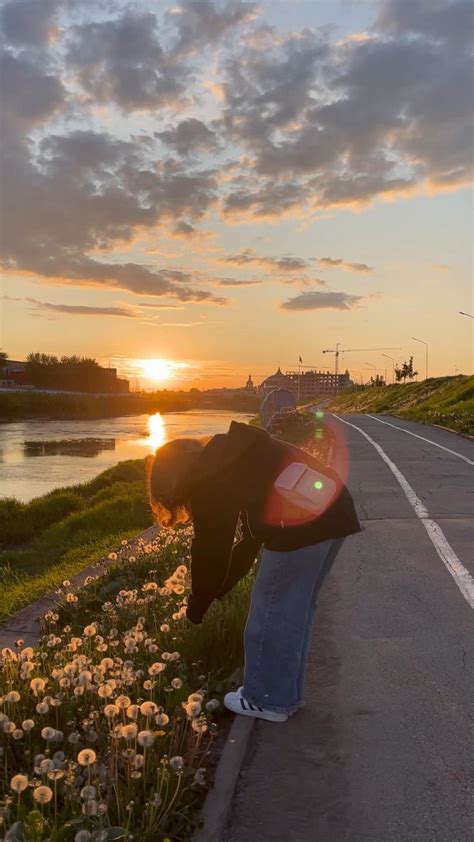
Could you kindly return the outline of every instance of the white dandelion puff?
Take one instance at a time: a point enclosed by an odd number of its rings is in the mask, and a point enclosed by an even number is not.
[[[28,779],[25,775],[17,774],[11,779],[10,783],[10,787],[15,793],[19,794],[25,790],[28,786]]]
[[[53,794],[53,790],[49,786],[41,785],[33,791],[33,798],[40,804],[45,804],[52,800]]]
[[[77,757],[77,761],[81,766],[88,767],[92,765],[96,762],[97,757],[96,752],[92,749],[84,749],[80,751]]]

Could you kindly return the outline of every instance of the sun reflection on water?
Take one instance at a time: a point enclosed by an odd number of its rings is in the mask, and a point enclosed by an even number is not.
[[[149,434],[148,438],[143,441],[149,448],[153,452],[167,441],[166,432],[163,418],[160,413],[157,413],[149,416],[148,421]]]

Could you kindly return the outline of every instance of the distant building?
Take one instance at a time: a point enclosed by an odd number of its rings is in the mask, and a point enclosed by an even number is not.
[[[117,369],[98,366],[89,366],[78,363],[39,365],[35,370],[24,361],[7,360],[2,373],[2,377],[14,386],[52,390],[95,393],[125,394],[129,392],[129,380],[117,377]]]
[[[277,372],[264,380],[260,385],[258,391],[264,396],[276,389],[283,388],[295,393],[296,395],[296,390],[295,385],[291,377],[284,375],[279,366]]]
[[[342,374],[336,375],[329,371],[307,371],[299,373],[294,371],[290,371],[286,373],[286,378],[289,379],[300,400],[310,400],[316,397],[324,396],[328,396],[336,394],[352,385],[349,372],[347,370]]]
[[[246,383],[245,390],[248,393],[252,394],[256,394],[256,388],[252,379],[252,377],[250,373],[248,379]]]

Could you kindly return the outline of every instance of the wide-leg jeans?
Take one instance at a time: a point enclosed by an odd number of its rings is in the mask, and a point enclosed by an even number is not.
[[[245,647],[244,698],[254,705],[280,713],[292,714],[302,705],[305,673],[308,650],[319,591],[345,539],[330,540],[288,552],[278,552],[264,549],[252,593],[250,609],[245,631],[244,643]]]

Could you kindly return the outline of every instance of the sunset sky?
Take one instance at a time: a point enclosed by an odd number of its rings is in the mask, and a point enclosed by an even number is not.
[[[305,364],[332,369],[334,358],[321,352],[339,342],[346,348],[396,348],[385,352],[402,361],[413,353],[419,373],[424,375],[424,349],[412,335],[430,343],[430,374],[472,373],[472,321],[457,311],[472,313],[472,0],[220,0],[169,2],[102,0],[12,0],[0,6],[3,49],[1,73],[3,118],[1,246],[3,267],[0,346],[17,360],[31,351],[94,356],[134,379],[142,373],[140,360],[171,360],[173,377],[162,383],[170,388],[243,385],[250,371],[257,383],[278,367],[293,368],[301,355]],[[378,350],[343,355],[340,366],[368,379],[371,366],[391,372],[391,363]]]

